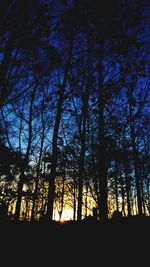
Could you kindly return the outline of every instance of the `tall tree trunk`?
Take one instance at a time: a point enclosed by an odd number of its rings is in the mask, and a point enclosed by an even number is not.
[[[125,180],[126,190],[127,198],[127,202],[128,216],[131,216],[131,210],[130,195],[130,187],[131,189],[129,174],[128,173],[128,169],[127,164],[128,163],[124,162],[124,166]]]
[[[99,144],[98,163],[99,162],[98,166],[100,195],[99,204],[99,210],[100,220],[103,221],[107,220],[108,218],[108,213],[107,194],[108,194],[107,187],[107,176],[106,157],[105,138],[105,130],[104,111],[104,95],[103,76],[103,68],[102,64],[103,56],[103,51],[102,53],[103,48],[100,46],[101,51],[99,55],[98,73],[99,77],[99,85],[98,102],[99,114],[98,118],[99,130],[99,134],[98,138]]]
[[[64,171],[62,178],[62,185],[61,200],[60,206],[59,217],[60,222],[62,218],[62,216],[64,205],[64,197],[65,183],[65,168]]]
[[[118,213],[119,209],[119,205],[118,194],[118,165],[116,161],[115,166],[116,164],[116,169],[115,182],[115,194],[116,206],[116,210]]]
[[[88,184],[86,180],[86,189],[85,202],[85,216],[89,215],[88,214],[88,193],[89,189],[88,188]]]
[[[144,192],[143,183],[141,183],[141,192],[142,196],[141,194],[142,202],[143,212],[146,217],[146,209],[145,205]]]
[[[82,206],[83,188],[83,182],[84,170],[85,152],[86,134],[86,126],[88,111],[89,92],[89,85],[87,84],[84,94],[84,96],[82,100],[83,104],[83,108],[82,106],[83,112],[83,121],[81,127],[81,129],[79,129],[81,142],[81,147],[79,163],[79,189],[78,202],[77,219],[77,220],[81,221],[82,219]]]
[[[43,127],[42,136],[40,150],[39,159],[38,161],[36,174],[35,187],[33,195],[33,202],[31,214],[31,218],[32,222],[34,220],[35,204],[37,195],[39,180],[40,168],[42,155],[43,149],[44,140],[45,136],[45,130]]]
[[[21,172],[20,176],[19,177],[18,189],[18,193],[16,205],[14,220],[17,221],[19,220],[20,216],[21,201],[22,199],[22,193],[24,182],[24,168]]]
[[[18,192],[18,196],[16,206],[15,214],[14,218],[16,221],[19,220],[20,215],[21,201],[22,197],[22,193],[24,182],[25,174],[25,170],[28,164],[29,156],[32,140],[32,125],[33,109],[33,105],[35,96],[36,88],[37,90],[37,85],[36,85],[32,92],[31,97],[30,107],[29,114],[29,129],[28,144],[26,152],[24,161],[24,165],[21,171],[20,178],[19,176]]]
[[[72,56],[73,40],[73,36],[70,43],[69,52],[69,58],[66,64],[64,74],[63,82],[60,86],[60,91],[58,103],[57,112],[54,127],[52,141],[52,148],[51,167],[51,171],[49,179],[48,199],[47,216],[47,217],[51,222],[53,219],[53,208],[54,204],[55,188],[56,169],[57,163],[57,156],[58,152],[57,143],[58,139],[59,129],[62,113],[62,108],[64,97],[65,91],[69,73]]]
[[[75,222],[76,218],[76,178],[75,180],[76,176],[75,166],[72,168],[74,168],[73,175],[73,179],[74,181],[73,186],[74,184],[73,191],[73,219]]]
[[[144,194],[145,196],[144,191],[144,165],[145,164],[141,163],[140,171],[141,183],[141,192],[142,206],[144,215],[146,215],[146,211],[145,200]]]
[[[29,220],[30,206],[30,202],[28,197],[27,195],[26,202],[26,209],[25,218],[27,222]]]
[[[125,143],[123,144],[124,146],[124,163],[123,165],[125,177],[125,184],[126,190],[127,200],[127,204],[128,216],[131,216],[131,210],[130,195],[130,190],[131,186],[130,179],[128,172],[128,166],[127,157],[127,153]]]
[[[147,200],[147,207],[149,215],[150,215],[150,180],[148,177],[146,180],[146,186]]]
[[[125,195],[124,182],[124,178],[122,176],[122,166],[120,161],[119,164],[119,179],[121,186],[121,190],[122,204],[122,210],[121,210],[123,215],[125,216]]]
[[[132,107],[131,103],[129,103],[130,115],[130,124],[131,140],[133,156],[134,167],[135,175],[135,180],[137,195],[137,204],[138,214],[141,215],[142,215],[142,205],[141,190],[140,177],[139,173],[138,158],[138,154],[136,144],[135,137],[134,120],[132,116]]]
[[[11,60],[12,48],[12,37],[10,37],[5,48],[4,55],[1,66],[0,67],[0,109],[3,106],[5,99],[6,98],[8,93],[7,88],[7,75]]]
[[[91,141],[92,155],[91,154],[92,158],[91,156],[92,168],[93,178],[94,192],[96,195],[97,201],[96,201],[98,206],[98,210],[100,210],[100,206],[99,205],[100,201],[99,190],[99,186],[97,174],[96,170],[97,170],[96,166],[96,162],[95,162],[96,160],[94,154],[94,148],[95,146],[92,134],[91,136]],[[98,218],[99,220],[99,215]]]
[[[84,142],[86,141],[84,141],[81,146],[82,146],[81,149],[80,157],[79,162],[79,188],[78,203],[77,218],[77,220],[81,221],[82,217],[82,197],[83,183],[84,167],[84,162],[85,148],[85,144]]]

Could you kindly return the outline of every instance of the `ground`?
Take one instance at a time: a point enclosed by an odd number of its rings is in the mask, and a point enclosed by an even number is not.
[[[69,221],[64,223],[52,222],[36,222],[32,223],[28,222],[24,223],[24,222],[15,223],[13,222],[0,224],[1,242],[1,248],[8,252],[8,256],[13,250],[12,257],[14,260],[18,255],[22,257],[22,262],[23,264],[26,260],[28,265],[29,258],[38,263],[42,261],[41,266],[43,267],[47,266],[45,261],[54,262],[48,266],[55,266],[59,261],[59,265],[70,263],[69,267],[75,266],[75,261],[78,266],[85,266],[85,264],[91,262],[91,267],[100,266],[104,267],[109,265],[120,266],[131,266],[131,261],[135,267],[135,260],[143,267],[147,266],[146,262],[149,255],[149,247],[148,243],[150,239],[150,218],[141,218],[137,217],[135,218],[120,220],[109,220],[108,222],[104,223],[92,220],[85,220],[81,222],[77,222]],[[105,264],[95,264],[99,261],[100,263],[105,261]],[[83,264],[80,264],[82,260]]]

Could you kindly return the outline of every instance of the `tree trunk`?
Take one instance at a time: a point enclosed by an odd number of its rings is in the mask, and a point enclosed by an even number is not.
[[[73,191],[73,219],[75,222],[76,218],[76,181],[75,177],[76,177],[75,171],[75,167],[74,165],[74,169],[73,178],[74,181],[73,186],[74,184]]]
[[[3,106],[5,99],[6,98],[8,93],[7,90],[7,75],[11,60],[12,48],[12,37],[10,37],[5,48],[4,55],[2,63],[0,67],[0,109]]]
[[[83,183],[84,167],[84,158],[85,150],[85,146],[83,143],[82,145],[79,162],[79,188],[78,203],[77,218],[77,220],[81,221],[82,219],[82,195]]]
[[[102,50],[99,56],[99,64],[98,69],[99,73],[99,92],[98,99],[99,115],[98,119],[99,127],[99,137],[98,135],[99,145],[98,162],[99,162],[98,166],[99,180],[100,196],[99,205],[99,210],[100,220],[103,221],[107,220],[108,218],[108,213],[107,194],[108,194],[107,187],[107,176],[106,157],[105,138],[105,130],[104,111],[104,97],[103,78],[103,68],[102,64],[103,56]]]
[[[115,163],[116,167],[116,171],[115,180],[115,193],[116,207],[116,211],[119,212],[119,207],[118,194],[118,166],[116,161],[116,165]]]
[[[83,120],[81,126],[81,127],[79,130],[81,142],[81,147],[79,163],[79,189],[78,202],[77,219],[77,220],[81,221],[82,219],[82,206],[83,190],[84,166],[85,156],[85,152],[86,134],[86,126],[88,111],[89,92],[89,86],[87,83],[85,90],[84,95],[82,99],[82,106],[83,112],[82,117],[83,115]]]
[[[24,170],[23,170],[20,175],[19,179],[18,188],[18,195],[16,205],[14,220],[17,221],[19,220],[20,216],[21,203],[22,197],[22,193],[24,182]]]
[[[42,155],[44,142],[45,135],[45,131],[43,127],[42,135],[41,144],[39,158],[37,167],[37,171],[35,183],[35,189],[33,195],[33,204],[31,214],[31,218],[32,222],[34,220],[35,204],[37,195],[39,180],[40,168]]]
[[[47,217],[51,222],[53,219],[53,208],[54,204],[55,188],[56,169],[57,163],[57,153],[58,155],[57,149],[58,151],[57,145],[59,130],[60,123],[62,114],[62,108],[64,97],[66,86],[68,78],[71,61],[72,57],[73,39],[72,37],[70,45],[69,58],[67,62],[65,67],[63,83],[61,85],[59,89],[60,89],[60,93],[58,102],[58,106],[57,111],[56,118],[54,126],[53,136],[52,141],[52,154],[51,167],[51,171],[49,179],[48,199]]]
[[[61,198],[60,202],[59,217],[59,221],[61,221],[62,217],[63,210],[64,206],[64,196],[65,182],[65,169],[64,167],[64,172],[62,176],[62,187]]]
[[[123,215],[125,216],[125,191],[124,186],[125,182],[124,184],[124,178],[122,176],[122,166],[120,162],[119,163],[119,178],[121,186],[121,190],[122,204],[122,210],[121,210]]]
[[[128,169],[126,160],[125,158],[124,165],[125,181],[126,190],[127,198],[127,202],[128,216],[131,216],[131,211],[130,196],[130,188],[131,188],[129,175],[128,174]]]
[[[31,97],[30,107],[29,114],[29,130],[28,143],[26,152],[24,161],[24,165],[21,171],[21,174],[19,178],[18,191],[18,196],[16,206],[15,216],[15,220],[19,220],[21,204],[22,192],[23,186],[24,184],[25,170],[28,164],[29,156],[32,140],[32,122],[33,110],[33,106],[35,95],[35,94],[37,87],[37,83],[36,85],[32,92]]]
[[[130,113],[130,124],[131,140],[133,156],[134,167],[135,175],[135,180],[137,195],[137,202],[138,214],[141,215],[142,215],[142,206],[141,189],[140,178],[139,173],[138,158],[138,154],[136,146],[135,136],[134,123],[134,119],[132,117],[132,108],[131,103],[129,103]]]

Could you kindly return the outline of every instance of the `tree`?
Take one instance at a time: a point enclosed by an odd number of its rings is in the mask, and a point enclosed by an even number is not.
[[[0,69],[0,108],[8,102],[21,96],[25,91],[29,90],[31,86],[37,83],[37,78],[28,85],[26,81],[26,87],[22,92],[20,89],[19,84],[25,81],[27,59],[27,55],[37,52],[40,47],[44,45],[43,39],[49,36],[50,32],[50,26],[48,18],[50,13],[48,7],[42,2],[38,1],[34,1],[22,4],[17,0],[13,1],[1,1],[1,15],[0,42],[0,46],[2,53]],[[38,57],[41,55],[39,53]]]
[[[48,205],[47,216],[51,221],[53,218],[53,206],[54,202],[55,184],[56,173],[57,155],[57,146],[59,130],[60,123],[62,114],[62,110],[65,93],[65,90],[67,85],[68,77],[70,69],[72,57],[73,44],[74,40],[74,31],[71,32],[69,32],[68,49],[67,47],[68,51],[67,59],[65,60],[63,76],[62,82],[59,84],[58,85],[58,92],[57,90],[58,95],[58,99],[56,115],[53,132],[52,143],[51,165],[51,171],[49,181],[49,186],[48,201]]]

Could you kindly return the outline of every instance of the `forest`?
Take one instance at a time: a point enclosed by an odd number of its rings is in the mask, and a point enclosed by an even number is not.
[[[0,0],[0,7],[0,222],[49,222],[56,221],[61,223],[87,221],[106,222],[113,219],[120,220],[136,217],[149,219],[150,213],[150,141],[149,104],[150,94],[150,2],[146,0],[107,0],[103,1],[93,0],[34,0],[30,1],[8,0]]]

